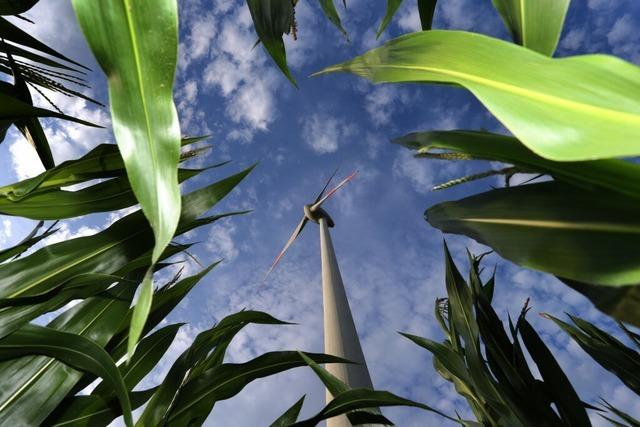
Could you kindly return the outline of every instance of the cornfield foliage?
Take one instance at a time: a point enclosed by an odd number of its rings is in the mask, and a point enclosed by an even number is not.
[[[267,353],[241,364],[224,363],[230,341],[248,324],[277,326],[285,323],[261,312],[247,310],[230,315],[199,335],[174,363],[161,384],[143,391],[135,388],[158,364],[183,324],[159,325],[178,303],[218,264],[213,263],[191,277],[176,276],[160,286],[152,276],[173,264],[175,257],[192,246],[173,240],[190,231],[245,212],[206,214],[250,173],[253,166],[184,195],[178,186],[204,170],[181,167],[185,160],[202,155],[206,149],[192,146],[206,137],[182,137],[172,94],[178,51],[178,17],[176,0],[149,2],[110,0],[97,7],[87,0],[72,1],[82,31],[107,80],[115,144],[102,144],[79,158],[56,165],[39,118],[48,117],[99,126],[64,114],[53,104],[44,109],[34,104],[31,88],[47,101],[46,91],[59,92],[100,104],[82,93],[88,69],[41,42],[0,16],[0,71],[13,81],[0,81],[0,143],[13,124],[34,147],[45,173],[0,188],[0,213],[39,221],[31,233],[16,245],[0,249],[0,425],[102,426],[122,416],[127,426],[200,426],[219,401],[236,396],[251,381],[303,365],[313,370],[335,399],[307,420],[298,420],[305,398],[298,399],[272,426],[310,426],[344,413],[353,424],[392,424],[376,407],[403,405],[431,411],[465,426],[591,425],[586,411],[597,411],[614,425],[638,426],[640,422],[606,402],[583,403],[545,344],[526,319],[526,307],[515,322],[508,318],[508,332],[491,305],[495,283],[480,280],[480,257],[470,257],[471,272],[465,283],[445,247],[448,299],[436,301],[436,316],[446,336],[443,343],[407,334],[408,338],[432,353],[437,371],[466,399],[477,421],[463,420],[385,391],[351,389],[319,365],[350,362],[330,355],[290,351]],[[414,133],[395,140],[425,158],[490,160],[512,165],[496,174],[528,173],[549,176],[554,181],[493,190],[461,201],[440,204],[427,210],[427,220],[442,231],[468,235],[519,264],[554,274],[616,320],[639,326],[638,287],[640,272],[635,254],[640,232],[637,209],[639,166],[617,157],[640,155],[639,68],[617,58],[603,55],[553,58],[570,0],[492,0],[515,44],[471,32],[431,30],[437,0],[417,0],[423,32],[403,36],[352,60],[326,68],[322,73],[350,72],[377,82],[451,84],[467,88],[513,135],[473,131],[434,131]],[[639,394],[639,353],[608,333],[574,315],[571,324],[547,315],[598,363]],[[293,85],[295,80],[287,65],[283,35],[296,36],[295,7],[299,1],[246,0],[259,42]],[[67,240],[33,250],[58,229],[44,222],[124,209],[139,204],[141,209],[128,214],[95,235]],[[318,5],[330,23],[348,38],[334,0],[319,0]],[[34,6],[38,0],[0,1],[0,15],[20,15]],[[403,0],[388,0],[377,34],[384,32]],[[640,337],[620,322],[621,329],[637,346]],[[34,321],[55,312],[52,320],[42,327]],[[536,365],[541,378],[534,376],[528,358]],[[90,394],[79,393],[98,380]],[[81,190],[68,190],[74,184],[85,184]],[[144,407],[135,421],[132,411]],[[555,247],[539,249],[551,240]],[[452,185],[479,177],[451,181]]]

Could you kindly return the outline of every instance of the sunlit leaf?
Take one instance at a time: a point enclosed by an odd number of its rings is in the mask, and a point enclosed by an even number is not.
[[[493,0],[493,4],[499,12],[507,28],[512,35],[514,42],[548,56],[552,56],[559,41],[570,0]]]
[[[388,82],[401,83],[416,82],[459,85],[468,89],[525,145],[540,156],[559,161],[574,161],[639,155],[640,151],[640,94],[640,68],[617,58],[604,55],[588,55],[557,59],[549,58],[530,50],[501,40],[467,32],[434,30],[405,35],[350,61],[327,68],[320,73],[350,72],[378,83]]]
[[[128,178],[134,193],[154,233],[155,243],[152,259],[155,263],[172,238],[179,221],[181,200],[177,174],[177,168],[180,152],[180,130],[177,113],[173,100],[173,84],[177,62],[178,34],[177,1],[165,0],[151,3],[126,0],[110,1],[97,8],[88,0],[74,0],[73,4],[81,27],[92,50],[109,81],[109,94],[114,134],[124,161]],[[128,355],[132,355],[149,312],[152,295],[151,275],[148,271],[143,282],[131,328]]]

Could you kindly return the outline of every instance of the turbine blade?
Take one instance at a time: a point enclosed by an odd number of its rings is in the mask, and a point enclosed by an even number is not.
[[[263,280],[266,280],[269,275],[275,268],[285,253],[301,232],[308,221],[307,217],[303,217],[302,219],[295,229],[286,243],[284,247],[278,255],[269,269],[265,275]]]
[[[336,174],[338,170],[337,167],[336,169],[331,175],[325,184],[323,188],[316,198],[313,203],[315,204],[316,203],[320,200],[330,183]]]
[[[319,207],[329,198],[334,194],[342,187],[346,184],[352,179],[353,179],[358,172],[354,171],[353,173],[348,176],[342,181],[334,188],[331,190],[323,197],[319,200],[314,203],[311,208],[312,210],[315,208]]]

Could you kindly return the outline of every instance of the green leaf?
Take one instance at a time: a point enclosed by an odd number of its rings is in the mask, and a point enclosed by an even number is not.
[[[0,196],[0,214],[19,216],[39,220],[63,219],[83,216],[91,213],[113,211],[136,205],[137,201],[133,193],[128,178],[124,176],[119,178],[108,180],[76,191],[58,190],[54,189],[43,192],[36,192],[17,201],[12,201]],[[179,170],[179,177],[181,182],[194,176],[203,170]]]
[[[586,426],[590,425],[590,421],[586,411],[578,395],[565,374],[553,356],[551,352],[530,324],[523,318],[518,326],[525,345],[534,362],[538,368],[544,382],[548,384],[547,391],[553,398],[555,406],[565,422],[569,425],[582,425]]]
[[[248,384],[254,380],[305,365],[304,361],[297,352],[289,351],[281,351],[264,354],[248,362],[240,364],[224,364],[208,370],[185,384],[173,405],[167,419],[167,424],[173,426],[186,426],[204,422],[215,402],[227,399],[236,395]],[[329,355],[306,353],[309,357],[318,363],[343,363],[344,359]]]
[[[293,85],[297,87],[297,84],[290,71],[287,64],[285,46],[282,38],[284,34],[289,34],[293,24],[294,8],[292,1],[272,0],[246,0],[251,14],[255,29],[261,43],[285,76],[286,76]]]
[[[152,261],[156,262],[173,237],[179,221],[181,201],[177,173],[180,151],[180,130],[177,113],[173,100],[173,84],[177,62],[178,34],[177,1],[167,0],[151,3],[126,0],[112,1],[97,9],[87,0],[74,0],[73,4],[81,27],[92,50],[109,81],[109,94],[114,134],[124,161],[131,187],[153,231],[155,239]],[[147,273],[143,283],[129,335],[128,358],[132,355],[148,315],[152,296],[151,274]]]
[[[57,407],[50,417],[45,420],[44,425],[56,427],[87,427],[108,426],[117,418],[123,414],[118,405],[114,405],[112,401],[105,401],[101,396],[87,395],[80,395],[67,400]],[[156,388],[147,390],[130,392],[130,397],[131,405],[134,410],[140,407],[147,402],[151,395],[155,392]]]
[[[314,361],[303,353],[298,352],[303,359],[321,380],[327,389],[334,397],[350,389],[350,387],[325,369],[320,366]],[[377,425],[385,425],[392,426],[394,424],[383,416],[378,408],[368,408],[363,410],[347,413],[346,416],[352,425],[360,425],[365,419],[369,423]]]
[[[39,0],[0,0],[0,15],[16,15],[21,14],[27,11],[37,4]]]
[[[180,328],[183,324],[178,323],[163,327],[141,340],[130,362],[121,364],[119,367],[122,377],[128,390],[132,390],[143,378],[153,370],[164,355],[172,343]],[[112,396],[112,391],[106,383],[102,382],[90,393],[93,395],[108,398]]]
[[[433,18],[437,2],[437,0],[418,0],[418,6],[421,25],[423,31],[431,30]]]
[[[0,298],[5,299],[46,294],[57,288],[79,275],[94,272],[105,274],[116,273],[152,249],[152,233],[142,213],[137,211],[119,220],[105,230],[93,236],[77,238],[51,245],[13,262],[0,265]],[[252,169],[248,169],[240,173],[190,193],[184,197],[179,234],[214,221],[226,215],[200,219],[196,219],[229,193]],[[47,302],[44,307],[38,306],[29,307],[18,310],[0,309],[0,337],[4,336],[30,319],[49,310],[58,308],[67,301],[64,295]],[[146,268],[151,261],[150,257],[139,266]]]
[[[385,15],[376,33],[376,38],[379,38],[382,33],[387,27],[395,15],[403,0],[387,0],[387,3]]]
[[[577,317],[569,315],[576,327],[545,313],[545,317],[552,320],[601,366],[614,374],[628,387],[640,396],[640,353],[628,347],[611,335],[596,326]]]
[[[76,369],[90,372],[100,377],[112,387],[118,398],[122,407],[126,426],[133,426],[129,396],[121,375],[110,356],[100,347],[91,340],[74,334],[57,331],[53,329],[32,325],[27,325],[4,339],[0,340],[0,360],[6,360],[29,355],[42,355],[52,357]]]
[[[0,196],[6,197],[12,201],[18,201],[36,191],[43,191],[85,182],[94,179],[101,179],[124,176],[125,172],[123,161],[116,144],[100,144],[82,157],[77,159],[65,161],[59,165],[36,176],[16,183],[0,187]],[[199,141],[199,138],[186,138],[181,141],[183,146]],[[191,151],[183,154],[180,160],[184,160],[200,153]]]
[[[343,27],[338,13],[333,0],[318,0],[320,4],[322,10],[325,15],[336,27],[342,33],[344,37],[348,39],[348,36],[346,31]]]
[[[250,323],[263,324],[285,324],[265,313],[253,311],[243,311],[226,317],[217,325],[198,334],[191,346],[181,354],[171,367],[166,378],[145,409],[137,424],[144,426],[161,424],[166,417],[171,406],[182,388],[187,372],[197,378],[205,371],[199,367],[215,368],[221,365],[225,350],[233,337],[243,328]],[[213,350],[212,356],[207,355]]]
[[[387,391],[380,391],[365,389],[350,389],[338,395],[319,412],[314,416],[306,420],[295,423],[291,427],[312,427],[317,425],[320,421],[357,410],[386,406],[404,406],[415,407],[434,412],[453,421],[457,421],[426,405],[399,397]]]
[[[604,405],[606,409],[614,414],[629,424],[624,424],[620,422],[611,419],[602,415],[601,416],[611,422],[614,426],[629,427],[640,427],[640,420],[639,420],[624,412],[612,406],[610,403],[603,399]]]
[[[41,234],[37,235],[40,228],[44,225],[44,221],[40,221],[29,234],[22,240],[13,246],[5,249],[0,250],[0,263],[5,261],[13,257],[17,257],[42,240],[50,236],[58,231],[58,229],[54,229],[55,223]]]
[[[446,233],[463,234],[491,247],[503,257],[528,268],[536,269],[581,282],[613,286],[621,286],[640,283],[640,265],[634,251],[640,244],[640,209],[625,197],[617,197],[609,192],[588,191],[557,182],[542,183],[494,190],[458,201],[442,203],[427,210],[425,216],[430,224]]]
[[[304,394],[301,398],[284,413],[269,426],[272,427],[288,427],[297,421],[299,414],[304,402],[305,397]]]
[[[616,287],[614,288],[587,284],[563,278],[558,278],[564,283],[590,300],[597,309],[617,320],[622,322],[626,322],[640,328],[640,286],[636,285]]]
[[[90,69],[70,59],[43,43],[39,41],[27,33],[4,18],[0,17],[0,38],[31,49],[42,52],[76,65],[90,71]],[[11,3],[15,3],[12,0]]]
[[[0,117],[12,121],[36,117],[49,117],[62,119],[70,121],[92,127],[101,127],[92,123],[60,113],[41,108],[35,107],[27,103],[22,101],[16,97],[12,96],[0,91]]]
[[[433,30],[405,35],[348,62],[326,68],[320,73],[350,72],[378,83],[385,82],[400,83],[417,82],[460,85],[468,89],[525,145],[540,156],[559,161],[574,161],[639,155],[640,151],[640,87],[640,68],[614,57],[603,55],[589,55],[558,59],[549,58],[528,49],[487,36],[465,32]]]
[[[500,14],[515,43],[516,43],[545,55],[552,56],[557,46],[562,30],[566,14],[571,0],[493,0],[493,4]]]
[[[640,165],[623,160],[613,159],[571,162],[554,162],[539,156],[530,150],[514,137],[485,132],[453,130],[455,131],[437,131],[412,133],[393,140],[392,142],[417,151],[416,157],[432,158],[482,160],[497,161],[514,165],[522,172],[548,174],[561,181],[585,188],[600,188],[640,199],[640,189],[637,183],[640,179]]]

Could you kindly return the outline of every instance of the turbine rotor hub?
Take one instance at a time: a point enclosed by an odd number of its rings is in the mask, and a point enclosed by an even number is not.
[[[318,223],[321,218],[324,218],[327,222],[328,227],[332,228],[335,225],[334,222],[330,216],[325,210],[320,207],[316,207],[314,208],[310,205],[304,205],[304,214],[306,218],[313,222]]]

